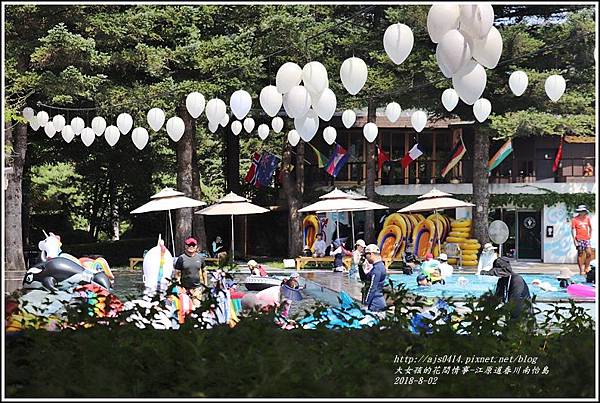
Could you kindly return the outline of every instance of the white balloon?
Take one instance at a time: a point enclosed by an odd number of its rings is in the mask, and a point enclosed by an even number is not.
[[[133,118],[127,113],[122,113],[117,117],[117,121],[116,121],[118,129],[119,129],[122,134],[126,134],[130,131],[133,126]]]
[[[490,101],[484,98],[479,98],[473,105],[473,111],[474,115],[479,122],[484,122],[491,113],[492,107]]]
[[[94,132],[96,136],[101,136],[104,132],[106,128],[106,122],[104,118],[102,117],[97,116],[93,118],[91,123],[91,127]]]
[[[49,120],[49,116],[47,112],[43,111],[39,111],[37,114],[38,120],[41,126],[45,126],[46,124]]]
[[[282,103],[284,110],[286,113],[288,117],[293,118],[292,113],[289,108],[288,101],[287,102],[288,97],[287,94],[284,94],[282,98]]]
[[[300,139],[300,137],[299,133],[295,130],[291,130],[288,134],[288,141],[292,146],[296,146],[298,143]]]
[[[566,88],[566,83],[564,79],[561,75],[551,75],[546,79],[545,84],[545,90],[547,95],[553,102],[557,102],[561,97],[564,93]]]
[[[447,4],[436,4],[431,7],[428,13],[427,20],[427,29],[431,39],[435,43],[439,43],[444,35],[449,31],[458,28],[460,17],[460,9],[458,5],[445,3]]]
[[[443,105],[447,111],[452,111],[457,105],[459,100],[459,96],[453,88],[450,88],[445,90],[442,94],[441,100]]]
[[[69,125],[65,125],[62,130],[61,132],[62,138],[66,141],[64,142],[69,143],[73,140],[74,136],[74,133],[71,126]]]
[[[345,127],[349,128],[353,126],[356,120],[356,115],[354,111],[352,110],[345,110],[342,115],[342,121]]]
[[[159,108],[153,108],[147,112],[147,121],[149,125],[153,131],[158,132],[164,124],[165,118],[165,114],[163,110]]]
[[[168,135],[174,142],[178,142],[184,134],[185,130],[185,125],[184,120],[177,116],[175,116],[168,119],[166,126],[166,130]]]
[[[326,88],[315,101],[313,97],[313,107],[319,117],[325,121],[329,121],[333,116],[335,112],[337,104],[335,93],[330,89]]]
[[[41,126],[38,119],[37,115],[32,117],[29,123],[31,128],[35,131],[37,131]]]
[[[367,66],[363,60],[355,57],[352,57],[345,60],[342,64],[340,70],[340,77],[344,87],[351,95],[355,95],[362,89],[366,82],[368,75],[368,71]]]
[[[277,87],[270,85],[263,88],[260,93],[259,97],[259,101],[261,106],[268,116],[273,117],[280,111],[282,105],[283,99],[282,94],[278,92]]]
[[[283,128],[284,124],[284,122],[282,118],[280,117],[276,117],[272,119],[271,126],[273,129],[275,133],[280,133]]]
[[[470,32],[474,38],[484,38],[489,33],[494,21],[494,14],[493,7],[491,4],[479,3],[478,4],[460,5],[460,25],[461,29]]]
[[[52,120],[52,122],[56,131],[61,131],[64,126],[65,126],[66,122],[66,121],[63,115],[58,114],[60,115],[55,115]]]
[[[138,127],[133,130],[131,137],[134,144],[139,150],[141,150],[145,147],[148,142],[149,137],[148,132],[145,128],[141,127]]]
[[[411,122],[412,126],[417,132],[421,132],[425,127],[427,123],[427,116],[425,112],[423,111],[416,111],[412,113],[411,118]]]
[[[453,75],[457,73],[471,58],[471,50],[468,43],[463,35],[457,30],[449,30],[442,38],[438,45],[436,52],[438,52],[438,61],[442,70],[448,71]],[[442,63],[445,67],[441,67]]]
[[[30,107],[25,107],[22,112],[23,117],[29,122],[35,115],[35,111]]]
[[[247,91],[243,90],[237,90],[231,95],[230,100],[230,107],[233,113],[239,121],[247,115],[251,108],[252,104],[252,100],[251,96]]]
[[[56,133],[56,129],[51,120],[44,125],[44,131],[46,135],[50,138],[54,137],[55,133]]]
[[[472,105],[475,101],[481,97],[485,88],[487,80],[487,75],[485,69],[478,63],[471,59],[464,68],[460,70],[457,74],[452,77],[453,86],[460,98],[464,102],[469,105]]]
[[[115,126],[111,125],[106,128],[104,136],[107,143],[112,147],[117,143],[120,137],[120,133],[119,129]]]
[[[225,114],[219,123],[221,126],[226,127],[229,122],[230,119],[228,114]]]
[[[294,87],[299,85],[302,80],[302,70],[298,64],[290,62],[287,62],[280,67],[276,75],[276,87],[279,93],[284,94],[288,92]]]
[[[300,118],[294,118],[294,125],[301,138],[306,142],[308,142],[313,138],[317,131],[319,127],[319,117],[304,117]]]
[[[330,145],[332,145],[335,141],[337,136],[337,132],[335,128],[328,126],[323,131],[323,137],[326,143]]]
[[[378,128],[375,123],[370,122],[366,124],[363,128],[363,134],[365,138],[368,142],[372,143],[376,138],[378,133]]]
[[[396,102],[392,102],[387,105],[385,110],[385,114],[389,121],[393,123],[397,121],[399,118],[402,110],[400,105]]]
[[[237,121],[232,122],[231,127],[231,129],[234,135],[238,135],[241,132],[242,128],[242,124],[241,122],[236,120]]]
[[[474,39],[472,49],[472,57],[485,67],[491,69],[495,68],[501,56],[503,45],[501,34],[495,27],[492,27],[487,35],[482,39]]]
[[[208,128],[211,133],[215,133],[217,130],[219,126],[219,122],[215,122],[209,121],[208,124]]]
[[[288,108],[294,117],[298,117],[303,116],[307,113],[310,108],[312,101],[310,95],[304,86],[299,85],[292,88],[286,95]]]
[[[87,127],[86,127],[82,130],[81,135],[81,139],[83,143],[86,147],[89,147],[94,141],[96,137],[96,136],[94,132],[91,128]]]
[[[260,124],[262,125],[259,125],[257,130],[258,132],[258,136],[263,140],[264,140],[268,137],[269,133],[269,126],[265,124]]]
[[[414,41],[414,37],[411,29],[406,24],[397,23],[389,26],[384,33],[383,42],[385,51],[393,62],[398,65],[402,63],[409,55],[413,47]]]
[[[438,66],[443,75],[447,78],[451,78],[452,76],[451,69],[450,71],[449,67],[444,64],[440,58],[440,51],[439,53],[440,48],[439,43],[436,47],[436,51],[435,55]]]
[[[246,118],[243,123],[244,130],[248,133],[251,133],[255,126],[255,122],[253,118]]]
[[[509,80],[509,86],[514,95],[521,96],[525,91],[528,85],[528,77],[526,73],[522,71],[515,71],[510,75]]]
[[[76,117],[71,120],[71,124],[70,125],[75,135],[80,135],[85,126],[85,123],[83,119],[79,117]]]
[[[186,107],[189,114],[195,119],[199,117],[204,110],[206,102],[204,97],[201,93],[197,92],[191,92],[186,98]],[[144,147],[142,146],[140,150]]]
[[[302,79],[304,85],[308,91],[316,93],[320,93],[328,87],[329,83],[328,79],[328,75],[325,67],[320,62],[316,61],[312,61],[305,65],[302,71]]]
[[[209,122],[214,122],[218,124],[226,113],[226,106],[225,102],[218,98],[214,98],[209,100],[206,106],[205,113]]]

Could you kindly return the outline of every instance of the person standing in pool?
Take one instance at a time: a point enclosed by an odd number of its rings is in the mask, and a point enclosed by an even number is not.
[[[575,211],[579,214],[572,219],[572,234],[575,246],[577,250],[577,261],[580,275],[585,276],[590,269],[590,262],[592,258],[592,253],[590,239],[591,241],[592,232],[591,221],[589,217],[587,207],[584,205],[579,205]]]
[[[184,254],[180,255],[177,259],[174,266],[175,272],[175,277],[187,291],[191,298],[195,308],[199,307],[202,300],[202,282],[204,281],[206,274],[204,270],[204,258],[197,253],[197,242],[195,238],[190,237],[184,241],[185,247]]]
[[[378,312],[386,311],[387,307],[383,291],[386,277],[386,269],[381,257],[379,247],[374,244],[369,244],[365,249],[365,255],[366,259],[373,267],[368,276],[371,278],[371,283],[366,297],[365,304],[369,311]]]

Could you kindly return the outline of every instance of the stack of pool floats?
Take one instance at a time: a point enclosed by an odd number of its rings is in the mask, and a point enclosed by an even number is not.
[[[478,253],[481,246],[477,239],[470,238],[472,226],[472,221],[469,219],[459,219],[451,222],[451,230],[446,239],[446,243],[455,243],[459,245],[462,262],[462,266],[467,267],[476,267],[478,264]],[[459,264],[458,259],[450,258],[448,261],[449,264]]]

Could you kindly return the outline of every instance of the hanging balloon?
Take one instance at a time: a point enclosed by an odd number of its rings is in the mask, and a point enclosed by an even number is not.
[[[278,92],[277,87],[270,85],[263,88],[260,93],[259,97],[259,101],[261,106],[268,116],[273,117],[279,112],[282,106],[283,98],[282,94]]]
[[[337,132],[335,128],[328,126],[323,131],[323,137],[326,143],[330,145],[332,145],[335,141],[337,136]]]
[[[494,21],[494,13],[492,4],[479,3],[478,4],[462,5],[460,7],[460,25],[461,29],[471,33],[474,38],[483,38],[489,33]]]
[[[149,137],[148,132],[145,128],[141,127],[136,127],[132,132],[132,133],[131,137],[134,144],[139,150],[141,150],[145,147],[148,142]]]
[[[501,55],[503,47],[503,41],[500,32],[494,27],[492,27],[487,35],[481,39],[473,39],[473,46],[471,49],[473,58],[478,61],[481,65],[487,68],[492,69],[496,67]]]
[[[205,113],[209,122],[214,122],[218,124],[226,113],[226,106],[225,102],[218,98],[214,98],[209,100],[206,106]]]
[[[522,71],[515,71],[510,75],[509,80],[509,86],[514,95],[521,96],[525,91],[528,85],[528,77],[526,73]]]
[[[73,139],[74,137],[74,133],[70,125],[65,125],[62,130],[61,133],[62,137],[66,143],[70,143]]]
[[[319,117],[325,121],[329,121],[332,117],[334,115],[337,104],[335,93],[330,89],[326,88],[320,95],[317,99],[312,98],[313,107]]]
[[[385,51],[393,62],[398,65],[402,63],[409,55],[413,47],[414,41],[414,37],[411,29],[406,24],[397,23],[389,26],[384,33],[383,42]]]
[[[165,115],[163,110],[159,108],[153,108],[147,112],[147,121],[152,130],[156,132],[160,130],[164,123],[165,119]]]
[[[441,100],[443,105],[447,111],[451,111],[457,106],[459,99],[458,95],[454,89],[450,88],[445,90],[442,94]]]
[[[85,123],[83,119],[79,117],[76,117],[71,120],[71,124],[70,125],[75,135],[80,135],[85,126]]]
[[[287,100],[288,97],[287,94],[284,94],[282,98],[282,104],[285,112],[288,117],[293,118],[293,117],[289,108]]]
[[[299,85],[302,79],[302,70],[298,64],[290,62],[287,62],[280,67],[276,75],[276,87],[279,93],[284,94],[288,92],[294,87]]]
[[[231,95],[230,100],[230,107],[233,113],[239,121],[247,115],[251,108],[252,104],[252,100],[251,96],[247,91],[243,90],[237,90]]]
[[[44,127],[44,131],[46,135],[50,138],[54,137],[56,130],[53,123],[50,121],[46,123],[46,124]]]
[[[343,86],[351,95],[355,95],[362,89],[366,82],[368,75],[368,71],[367,66],[363,60],[355,57],[352,57],[345,60],[342,64],[340,70],[340,76]]]
[[[450,71],[449,67],[444,64],[440,58],[439,47],[439,43],[436,47],[436,51],[435,55],[436,61],[440,70],[442,73],[446,78],[451,78],[452,76],[451,69]]]
[[[168,135],[174,142],[178,142],[184,134],[185,130],[185,125],[184,120],[177,116],[169,118],[166,125],[166,130]]]
[[[35,115],[35,111],[30,107],[25,107],[22,112],[23,117],[29,122],[31,121],[31,120]]]
[[[366,124],[363,128],[363,134],[365,138],[368,142],[372,143],[376,138],[378,134],[378,128],[375,123],[370,122]]]
[[[464,36],[457,30],[449,30],[443,37],[437,46],[437,50],[441,71],[449,71],[453,75],[461,69],[471,58],[471,50]],[[441,66],[443,63],[444,67]]]
[[[104,132],[106,128],[106,122],[104,118],[98,116],[93,118],[91,123],[91,127],[94,132],[96,136],[101,136]]]
[[[131,129],[133,125],[133,118],[127,113],[122,113],[117,117],[117,121],[116,121],[118,129],[119,129],[122,134],[127,134]]]
[[[545,84],[545,90],[547,95],[553,102],[557,102],[561,97],[564,93],[566,88],[566,83],[564,79],[561,75],[551,75],[546,79]]]
[[[445,3],[447,4],[434,4],[429,10],[427,17],[427,29],[431,40],[435,43],[439,43],[444,35],[449,31],[458,28],[460,17],[460,7],[457,5]]]
[[[115,126],[111,125],[106,128],[104,136],[107,143],[112,147],[117,143],[120,137],[120,133],[119,129]]]
[[[306,64],[302,71],[302,79],[304,85],[308,91],[316,93],[320,93],[328,87],[329,83],[328,79],[328,75],[325,67],[320,62],[316,61],[311,62]]]
[[[280,117],[276,117],[272,119],[271,126],[273,129],[275,133],[280,133],[283,128],[284,124],[283,119]]]
[[[209,121],[208,124],[208,128],[211,133],[215,133],[218,129],[219,125],[219,122],[215,122]]]
[[[219,123],[222,127],[226,127],[229,122],[230,119],[228,114],[225,114]]]
[[[32,130],[37,131],[41,126],[38,119],[37,115],[32,117],[29,123]]]
[[[251,133],[255,126],[255,122],[253,118],[246,118],[243,123],[244,130],[248,133]]]
[[[401,108],[399,104],[395,102],[392,102],[387,105],[385,110],[385,114],[389,121],[392,123],[396,122],[399,118],[401,114]]]
[[[487,77],[485,69],[478,63],[472,60],[467,63],[466,67],[460,70],[457,74],[452,77],[453,86],[462,101],[471,106],[475,101],[481,97],[486,85]]]
[[[345,110],[342,115],[342,121],[345,127],[349,128],[353,126],[356,120],[356,115],[354,111],[352,110]]]
[[[94,132],[91,128],[87,127],[86,127],[82,130],[81,135],[81,139],[83,143],[86,147],[89,147],[94,141],[96,137],[96,136]]]
[[[311,99],[310,95],[304,86],[299,85],[290,89],[286,95],[288,109],[291,113],[290,117],[301,117],[305,115],[310,108],[311,104]]]
[[[479,98],[473,105],[473,111],[474,115],[479,122],[484,122],[491,113],[492,107],[490,101],[484,98]]]
[[[242,128],[242,124],[241,122],[236,120],[237,121],[232,122],[231,127],[231,129],[234,135],[238,135],[241,132]]]
[[[47,112],[43,111],[39,111],[37,114],[38,120],[40,124],[40,126],[45,126],[46,124],[49,120],[49,116]]]
[[[288,134],[288,141],[292,146],[296,146],[300,140],[300,136],[298,132],[295,130],[291,130]]]
[[[421,132],[425,127],[427,123],[427,116],[425,112],[423,111],[416,111],[412,113],[411,118],[411,122],[412,126],[417,132]]]
[[[294,118],[294,124],[295,128],[298,132],[302,140],[309,142],[313,138],[317,131],[319,127],[319,117],[303,117],[301,118]]]
[[[265,124],[260,124],[262,125],[259,125],[257,130],[258,132],[258,136],[263,140],[264,140],[268,137],[269,133],[269,126]]]
[[[201,93],[197,92],[191,92],[186,98],[186,106],[187,110],[191,117],[195,119],[199,117],[204,110],[206,102],[204,97]]]
[[[63,115],[58,114],[60,115],[55,115],[52,120],[52,122],[56,131],[61,131],[64,126],[65,126],[66,122],[66,121]]]

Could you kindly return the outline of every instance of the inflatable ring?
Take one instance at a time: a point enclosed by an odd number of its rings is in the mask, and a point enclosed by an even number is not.
[[[414,254],[420,258],[424,258],[426,254],[432,251],[433,244],[435,237],[435,228],[434,223],[428,220],[424,220],[418,224],[413,233],[414,250]]]
[[[478,265],[478,261],[476,260],[463,260],[462,263],[463,266],[476,266]]]
[[[459,238],[467,239],[468,235],[468,233],[466,232],[462,232],[453,230],[448,233],[448,237],[452,237]]]
[[[470,250],[474,251],[478,251],[480,248],[481,246],[478,242],[477,244],[473,243],[464,243],[460,244],[461,249],[465,251]]]
[[[107,261],[103,258],[92,259],[87,257],[83,257],[79,259],[80,264],[84,267],[95,272],[99,272],[101,271],[105,273],[109,279],[114,280],[115,278],[109,266]]]
[[[305,245],[313,251],[313,245],[316,238],[316,235],[319,231],[319,221],[317,215],[307,215],[303,220],[303,240]]]
[[[470,219],[466,219],[462,218],[464,219],[459,219],[452,222],[452,227],[455,228],[469,227],[471,226],[472,220]]]
[[[395,225],[388,225],[382,229],[378,237],[377,242],[379,248],[381,252],[381,257],[386,258],[390,258],[395,257],[403,243],[403,236],[401,228]]]
[[[449,258],[447,262],[449,263],[447,264],[454,265],[458,263],[458,260],[455,258]]]
[[[479,244],[478,240],[477,239],[469,238],[471,239],[467,239],[463,242],[465,243],[470,244]]]
[[[572,284],[567,287],[567,293],[574,296],[590,298],[596,298],[596,291],[594,287],[582,284]]]
[[[446,238],[446,242],[451,243],[457,243],[461,244],[465,242],[465,238],[451,237],[450,236]]]

